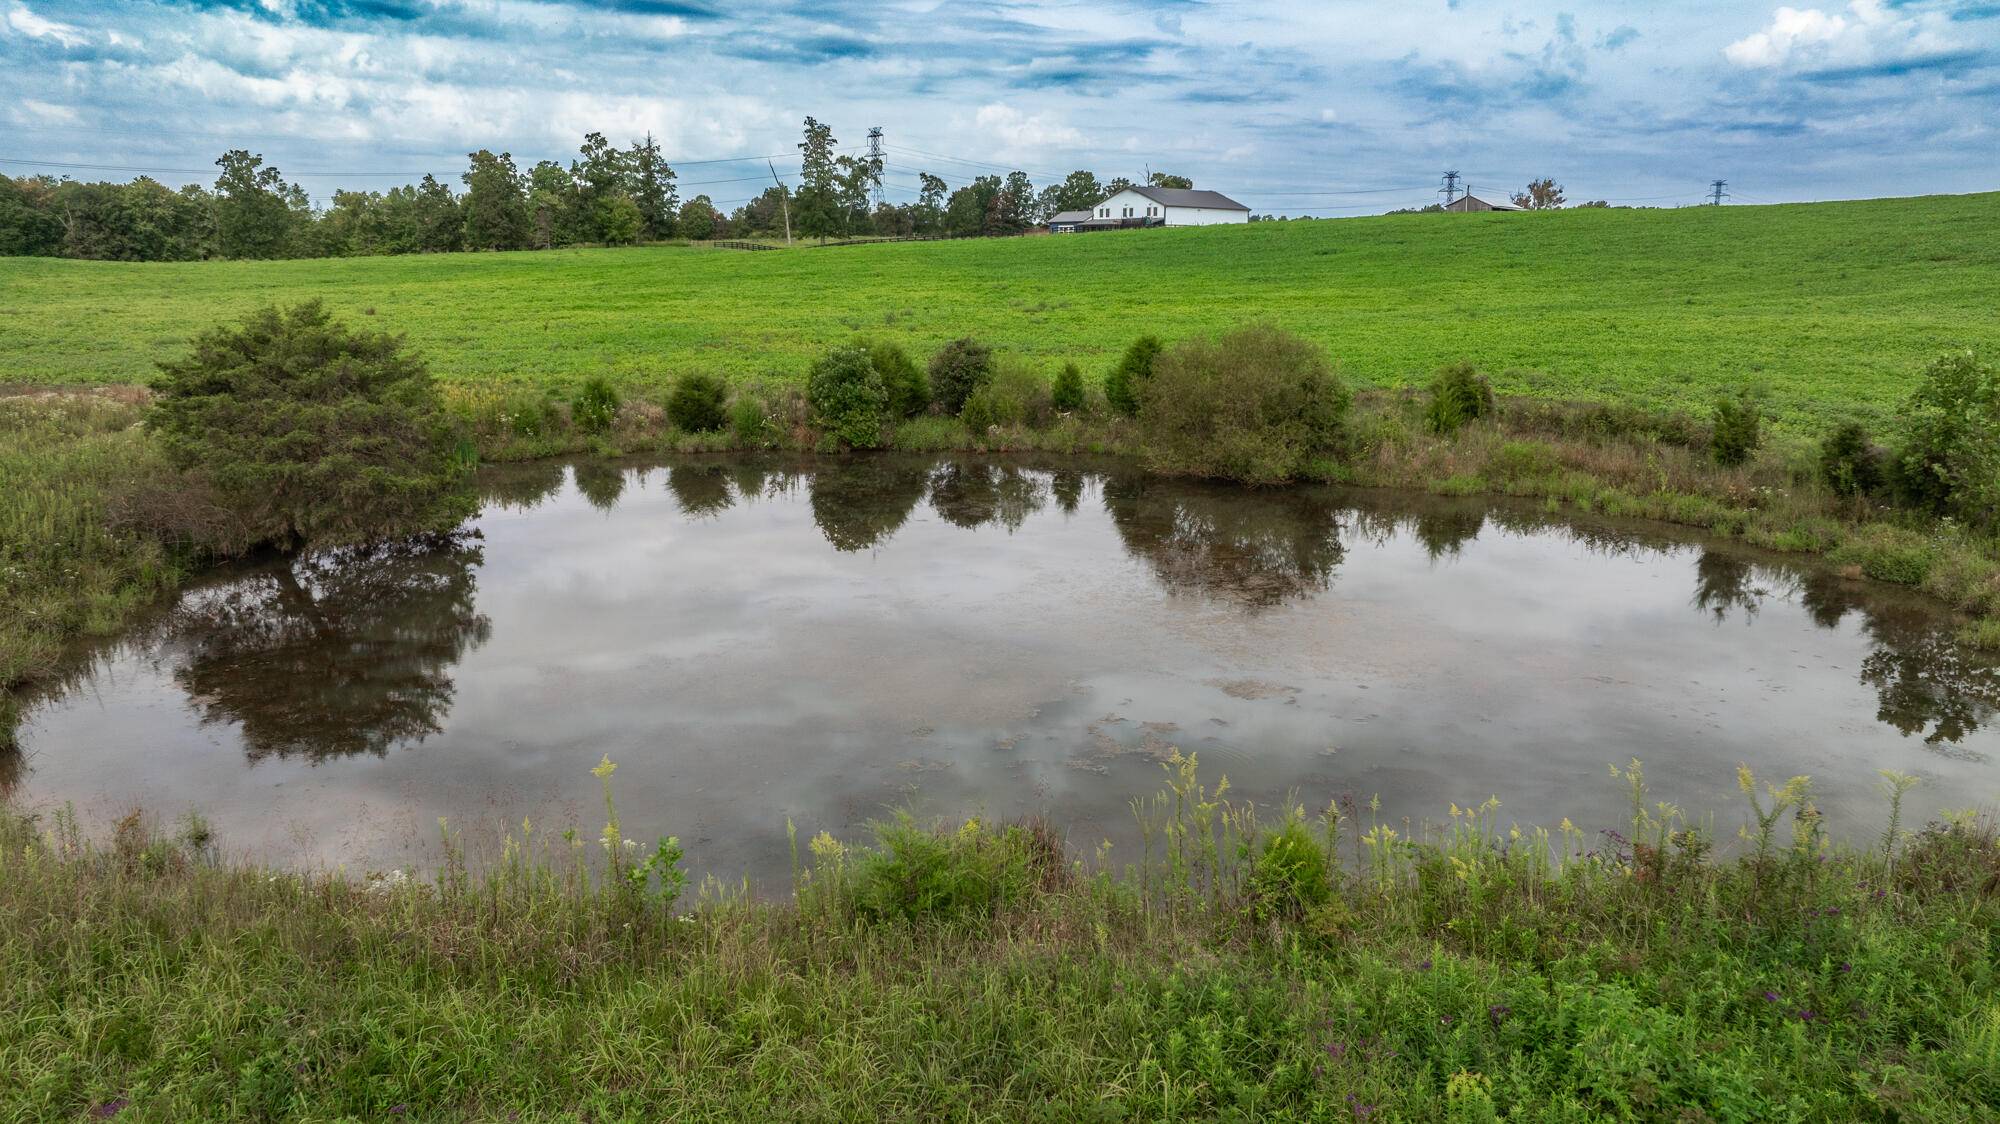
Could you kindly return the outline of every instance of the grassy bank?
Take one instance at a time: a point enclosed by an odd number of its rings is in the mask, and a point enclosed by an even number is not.
[[[164,839],[135,816],[108,842],[84,841],[66,821],[5,821],[0,868],[0,1102],[9,1118],[549,1120],[701,1119],[1006,1120],[1985,1119],[2000,1109],[2000,847],[1989,824],[1965,817],[1853,851],[1828,846],[1803,777],[1771,788],[1743,779],[1751,810],[1724,860],[1630,771],[1632,827],[1589,840],[1573,829],[1515,830],[1491,801],[1427,828],[1374,823],[1365,804],[1258,810],[1202,786],[1190,761],[1169,765],[1167,791],[1135,805],[1149,841],[1144,855],[1078,857],[1042,825],[886,823],[868,846],[803,841],[793,894],[762,901],[715,887],[683,892],[671,857],[526,826],[502,856],[471,870],[447,833],[435,877],[297,875],[217,859],[206,824]]]
[[[1991,194],[1762,207],[1389,217],[1067,237],[950,241],[752,254],[684,247],[299,261],[158,264],[0,258],[0,371],[11,381],[80,384],[143,382],[196,331],[266,304],[320,297],[350,322],[371,318],[410,337],[446,384],[502,390],[553,387],[566,397],[587,376],[604,373],[623,388],[657,387],[681,371],[795,381],[825,348],[859,331],[899,340],[919,355],[964,334],[1025,357],[1048,373],[1073,359],[1095,380],[1138,332],[1182,338],[1264,319],[1323,345],[1353,383],[1384,388],[1425,380],[1438,365],[1463,358],[1494,374],[1502,393],[1705,410],[1718,390],[1747,381],[1763,384],[1779,417],[1815,429],[1840,416],[1889,411],[1925,359],[1950,346],[2000,352],[2000,213]]]

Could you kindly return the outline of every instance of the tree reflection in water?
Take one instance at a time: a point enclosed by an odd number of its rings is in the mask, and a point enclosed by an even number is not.
[[[823,463],[809,476],[809,507],[815,524],[834,549],[845,552],[871,549],[888,541],[906,522],[930,487],[930,465],[897,457]]]
[[[970,530],[991,523],[1011,531],[1018,530],[1028,517],[1046,506],[1048,484],[1041,476],[1013,466],[977,461],[946,461],[931,474],[930,505],[946,522]]]
[[[1127,551],[1148,563],[1157,579],[1171,592],[1199,594],[1230,601],[1250,609],[1268,608],[1326,590],[1345,553],[1339,537],[1340,508],[1328,492],[1318,488],[1250,489],[1206,485],[1135,475],[1106,476],[1102,486],[1104,505]]]
[[[1819,628],[1837,629],[1850,613],[1860,614],[1862,630],[1872,644],[1858,677],[1877,694],[1877,719],[1907,737],[1918,736],[1935,751],[1956,756],[1973,756],[1955,746],[2000,715],[2000,661],[1957,643],[1950,618],[1908,596],[1875,589],[1871,597],[1860,584],[1816,567],[1771,570],[1724,551],[1705,550],[1697,564],[1697,590],[1692,603],[1722,620],[1733,607],[1753,617],[1770,587],[1790,578],[1801,606]]]
[[[480,472],[478,479],[482,505],[521,511],[533,510],[559,492],[564,479],[564,469],[560,463],[545,461],[485,469]]]
[[[1755,568],[1750,560],[1741,556],[1711,549],[1703,549],[1696,561],[1696,588],[1692,603],[1696,608],[1711,613],[1717,625],[1726,621],[1733,610],[1740,609],[1747,623],[1755,617],[1768,591],[1756,582]]]
[[[590,505],[598,510],[608,512],[616,505],[626,486],[626,474],[620,467],[600,461],[581,461],[575,464],[572,471],[577,489]]]
[[[718,464],[673,465],[667,472],[667,484],[684,516],[695,519],[713,517],[733,506],[728,469]]]
[[[381,755],[391,747],[439,732],[453,700],[455,664],[490,635],[490,622],[474,609],[475,569],[482,561],[480,550],[461,538],[405,542],[305,556],[188,596],[167,622],[168,640],[178,656],[175,677],[207,723],[236,724],[250,758],[297,755],[318,759],[366,752]]]

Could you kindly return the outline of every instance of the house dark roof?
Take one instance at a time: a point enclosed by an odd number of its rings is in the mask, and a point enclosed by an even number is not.
[[[1200,208],[1247,211],[1251,209],[1217,192],[1208,190],[1164,188],[1138,185],[1132,185],[1128,189],[1166,207]]]
[[[1081,223],[1093,217],[1093,211],[1086,209],[1059,212],[1051,217],[1049,221],[1051,225],[1058,224],[1068,224]]]

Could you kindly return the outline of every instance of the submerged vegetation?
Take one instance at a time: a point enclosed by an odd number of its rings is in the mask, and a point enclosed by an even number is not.
[[[1074,852],[1045,822],[933,824],[895,816],[865,844],[795,836],[792,894],[770,901],[709,881],[689,890],[674,839],[649,848],[623,836],[606,761],[604,830],[524,823],[499,854],[475,861],[447,823],[434,876],[296,874],[218,860],[218,831],[192,816],[170,837],[134,813],[105,844],[86,839],[70,816],[0,825],[0,1102],[20,1118],[619,1118],[657,1113],[791,1119],[1597,1119],[1980,1119],[2000,1109],[2000,982],[1991,949],[2000,923],[2000,846],[1990,822],[1963,816],[1906,833],[1896,814],[1910,778],[1885,774],[1890,828],[1869,847],[1832,845],[1804,777],[1768,787],[1743,770],[1746,814],[1736,840],[1720,839],[1650,793],[1637,762],[1613,772],[1630,791],[1630,823],[1601,834],[1510,825],[1490,798],[1429,826],[1381,822],[1364,799],[1342,795],[1317,808],[1246,804],[1176,753],[1159,795],[1135,802],[1142,853]]]

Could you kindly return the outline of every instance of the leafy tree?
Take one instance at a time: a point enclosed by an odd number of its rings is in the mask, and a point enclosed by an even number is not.
[[[1561,208],[1564,203],[1563,189],[1551,178],[1543,178],[1531,182],[1525,192],[1513,194],[1511,200],[1516,206],[1532,210]]]
[[[1129,417],[1138,414],[1142,389],[1152,374],[1157,357],[1165,348],[1157,337],[1148,335],[1138,338],[1131,344],[1106,378],[1105,391],[1107,400],[1114,410]]]
[[[202,476],[239,520],[249,540],[292,546],[323,546],[450,529],[472,512],[468,458],[437,397],[427,368],[393,335],[351,331],[334,320],[317,300],[286,309],[267,308],[250,316],[240,328],[214,328],[195,337],[190,355],[162,364],[148,426],[173,464]]]
[[[948,186],[942,178],[927,172],[919,172],[920,192],[915,208],[914,223],[915,233],[932,235],[944,232]]]
[[[0,174],[0,256],[54,256],[59,253],[62,243],[62,226],[55,213],[54,198],[57,181],[49,177],[27,177],[15,179]]]
[[[571,173],[555,160],[542,160],[531,169],[528,176],[528,204],[533,230],[533,245],[544,249],[572,243],[583,237],[583,223],[578,213],[580,194]]]
[[[979,176],[970,184],[952,192],[946,216],[946,228],[952,235],[964,237],[996,233],[1000,215],[1001,179],[996,175]]]
[[[611,245],[629,245],[637,241],[644,227],[644,218],[638,206],[630,196],[620,192],[601,199],[598,205],[598,225],[604,242]]]
[[[1003,183],[998,200],[998,233],[1019,233],[1040,220],[1033,185],[1025,172],[1015,171],[1009,173]]]
[[[643,141],[634,142],[626,156],[625,164],[629,171],[627,189],[642,215],[643,223],[642,234],[648,240],[661,240],[674,234],[677,196],[675,185],[676,174],[663,158],[659,146],[649,131]]]
[[[842,156],[836,161],[840,208],[839,231],[844,234],[865,227],[868,221],[868,206],[872,191],[881,183],[882,164],[879,158]]]
[[[960,412],[971,395],[993,379],[994,365],[991,349],[968,336],[947,343],[929,362],[928,373],[934,399],[943,412],[955,416]]]
[[[699,195],[683,204],[678,221],[680,233],[688,239],[705,240],[715,237],[719,216],[708,196]]]
[[[1902,426],[1895,449],[1894,472],[1899,491],[1908,501],[1925,508],[1982,523],[2000,518],[2000,373],[1968,350],[1943,354],[1927,365],[1920,382],[1897,415]]]
[[[1188,177],[1158,172],[1153,172],[1148,177],[1148,184],[1153,187],[1175,189],[1192,189],[1194,185],[1192,180]]]
[[[1043,189],[1038,200],[1040,217],[1045,221],[1060,212],[1092,209],[1107,194],[1093,173],[1086,170],[1077,170],[1070,173],[1062,182]]]
[[[506,250],[527,246],[531,224],[521,177],[509,153],[494,154],[482,149],[469,154],[470,166],[461,178],[468,188],[462,204],[465,247],[473,249]]]
[[[1052,404],[1054,409],[1065,413],[1074,412],[1084,405],[1085,393],[1080,370],[1074,362],[1067,362],[1057,376],[1052,389]]]
[[[730,225],[741,234],[778,234],[784,231],[784,213],[789,201],[789,194],[783,186],[773,185],[739,209],[730,219]]]
[[[1114,178],[1105,185],[1105,197],[1108,197],[1135,185],[1133,181],[1123,176]]]
[[[606,206],[607,201],[620,194],[629,195],[630,170],[625,153],[611,146],[602,133],[590,132],[580,147],[580,160],[571,162],[571,174],[577,185],[580,212],[588,225],[583,237],[589,240],[610,241],[603,224],[610,213]]]
[[[794,219],[801,234],[825,241],[828,237],[841,233],[842,188],[840,170],[834,158],[833,150],[837,142],[828,127],[807,116],[804,123],[804,140],[797,146],[802,154],[800,187],[797,193]]]
[[[888,405],[887,392],[867,350],[858,345],[835,348],[815,362],[808,372],[807,395],[816,424],[843,443],[857,449],[874,448],[880,444]]]
[[[418,248],[425,252],[447,252],[463,249],[466,224],[462,204],[447,185],[427,173],[417,187],[413,210],[417,228]]]
[[[310,207],[303,190],[295,184],[286,184],[277,169],[263,165],[263,157],[239,149],[227,151],[215,164],[223,170],[215,183],[218,248],[223,256],[235,258],[272,258],[283,256],[290,248],[295,222],[302,213],[309,221]]]

